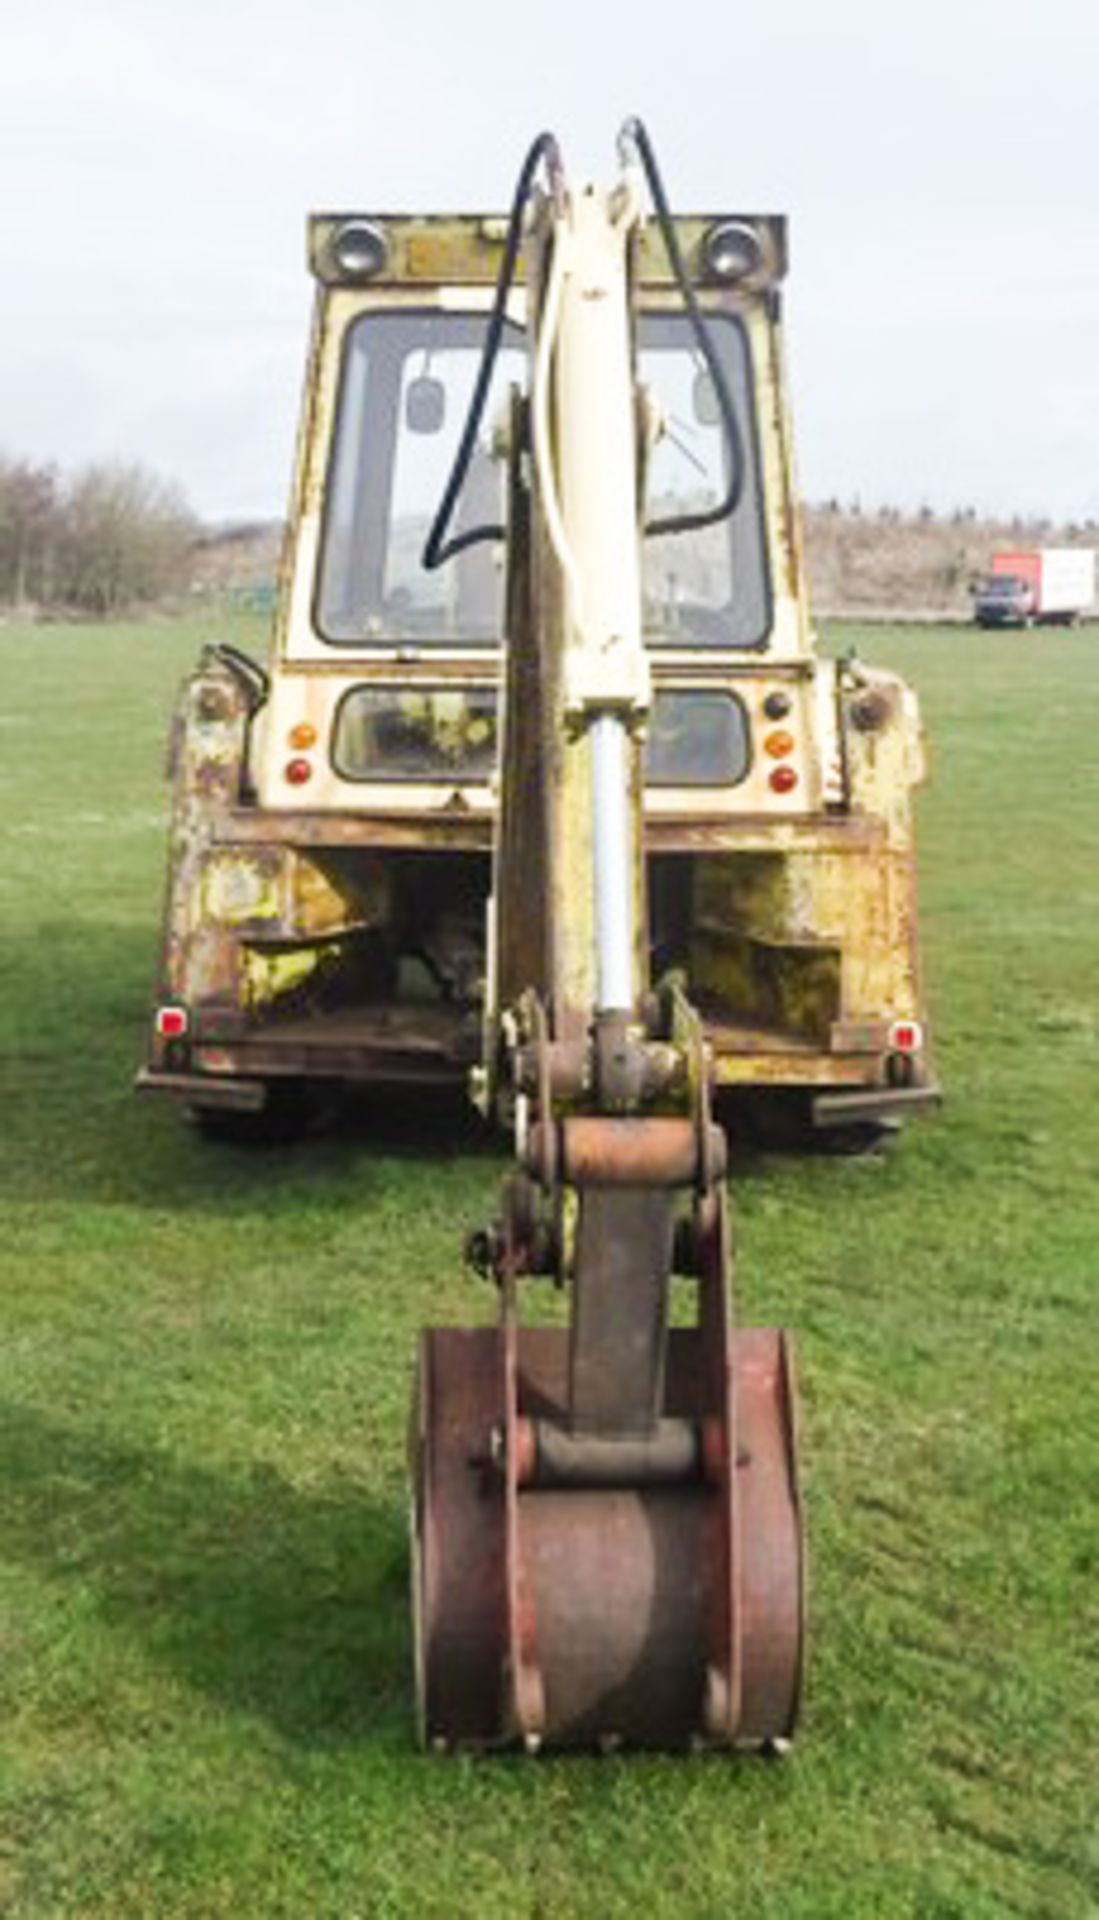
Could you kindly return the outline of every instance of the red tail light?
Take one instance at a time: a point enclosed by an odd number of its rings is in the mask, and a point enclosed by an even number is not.
[[[163,1005],[156,1010],[155,1023],[157,1034],[164,1039],[176,1039],[185,1036],[188,1030],[188,1014],[184,1007],[177,1005]]]
[[[788,764],[784,764],[775,768],[769,775],[769,783],[772,789],[779,793],[788,793],[797,785],[798,777],[796,770]]]
[[[301,757],[292,759],[285,765],[284,776],[287,782],[294,785],[303,785],[311,778],[312,768],[309,761]]]
[[[923,1043],[922,1028],[918,1022],[911,1020],[900,1020],[892,1023],[889,1035],[890,1047],[899,1052],[909,1054],[919,1051]]]

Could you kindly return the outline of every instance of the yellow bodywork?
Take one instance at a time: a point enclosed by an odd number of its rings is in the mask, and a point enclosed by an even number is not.
[[[414,1031],[417,1048],[446,1018],[475,1025],[491,955],[468,953],[488,897],[495,797],[490,775],[448,778],[446,767],[483,739],[484,714],[471,720],[461,695],[487,696],[501,682],[498,646],[447,642],[416,650],[376,633],[364,647],[333,646],[319,633],[314,608],[347,329],[368,311],[485,313],[499,264],[503,223],[491,216],[379,218],[387,249],[383,270],[359,285],[338,270],[334,244],[349,215],[323,215],[309,222],[309,256],[318,291],[265,699],[252,699],[232,663],[210,652],[183,692],[175,736],[175,804],[160,998],[192,1009],[191,1039],[208,1038],[235,1074],[314,1069],[333,1009],[390,1006],[374,1025],[390,1033],[400,1007],[427,1008]],[[678,862],[669,946],[708,1022],[719,1082],[749,1086],[884,1088],[896,1074],[888,1037],[896,1022],[923,1022],[917,963],[912,797],[925,768],[915,695],[893,676],[818,656],[805,583],[783,364],[779,292],[787,254],[784,222],[759,216],[760,271],[735,289],[699,283],[704,308],[736,315],[747,339],[752,377],[751,408],[769,592],[769,631],[758,649],[650,645],[653,693],[730,691],[741,704],[752,741],[749,767],[735,786],[648,786],[644,808],[653,900]],[[436,763],[430,777],[392,781],[343,777],[330,748],[342,701],[361,687],[390,690],[397,711],[430,742]],[[650,313],[679,312],[679,299],[655,228],[644,226],[639,253],[639,295]],[[775,790],[764,703],[782,697],[792,786]],[[280,1021],[320,1020],[313,1053],[276,1058]],[[687,260],[697,261],[710,219],[691,215],[677,222]],[[903,1078],[931,1080],[923,1033]],[[470,1055],[445,1043],[439,1071],[464,1071]],[[511,319],[523,323],[526,296],[521,283],[512,297]],[[306,784],[290,780],[291,759],[307,763]],[[340,1076],[355,1077],[353,1055],[340,1053]],[[573,899],[578,928],[591,905]],[[440,998],[432,1011],[426,983],[434,978]]]

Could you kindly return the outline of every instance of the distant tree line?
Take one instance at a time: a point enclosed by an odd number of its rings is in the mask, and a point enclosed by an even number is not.
[[[857,494],[845,503],[835,496],[822,501],[804,503],[807,515],[838,521],[877,521],[888,526],[921,526],[927,528],[966,527],[986,530],[996,540],[1011,538],[1036,544],[1099,544],[1099,520],[1093,517],[1061,522],[1039,514],[1002,516],[980,511],[973,505],[960,505],[949,508],[936,508],[926,502],[913,509],[884,503],[872,508],[865,507]]]
[[[89,464],[66,476],[53,466],[0,456],[0,606],[22,610],[39,609],[107,617],[168,599],[187,588],[198,525],[181,490],[140,463],[117,461]]]

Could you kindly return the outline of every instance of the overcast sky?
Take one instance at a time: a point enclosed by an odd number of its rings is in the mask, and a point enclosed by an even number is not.
[[[284,9],[274,0],[5,0],[0,95],[5,291],[0,306],[0,450],[71,464],[100,456],[140,457],[182,482],[198,511],[213,518],[279,515],[285,506],[311,291],[304,269],[304,214],[311,208],[479,209],[505,206],[527,140],[544,124],[560,133],[572,173],[609,174],[616,127],[628,111],[646,117],[676,207],[786,211],[793,231],[787,307],[802,490],[810,497],[1099,516],[1099,7],[1094,0],[762,0],[700,4],[698,0],[556,0],[548,7],[501,0],[316,0]]]

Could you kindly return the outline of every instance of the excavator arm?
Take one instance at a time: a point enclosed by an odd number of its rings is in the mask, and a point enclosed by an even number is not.
[[[710,1114],[710,1063],[700,1021],[676,982],[650,982],[642,789],[651,689],[641,610],[645,464],[662,423],[636,372],[634,258],[648,189],[729,431],[729,495],[710,515],[732,511],[740,466],[733,408],[681,261],[646,131],[629,122],[612,186],[570,188],[551,137],[535,142],[520,176],[486,349],[487,372],[519,245],[527,257],[529,387],[513,396],[506,430],[508,618],[482,1098],[513,1120],[516,1156],[496,1222],[475,1240],[475,1261],[497,1284],[501,1312],[495,1328],[428,1329],[422,1341],[413,1423],[415,1618],[421,1735],[435,1745],[756,1745],[788,1739],[797,1716],[802,1643],[802,1563],[791,1352],[783,1332],[732,1328],[725,1136]],[[461,485],[462,449],[424,557],[438,565],[493,527],[446,536]],[[554,1280],[567,1301],[567,1326],[522,1325],[519,1298],[537,1280]],[[693,1323],[671,1326],[672,1274],[693,1282]],[[488,375],[478,385],[463,444],[473,445]]]

